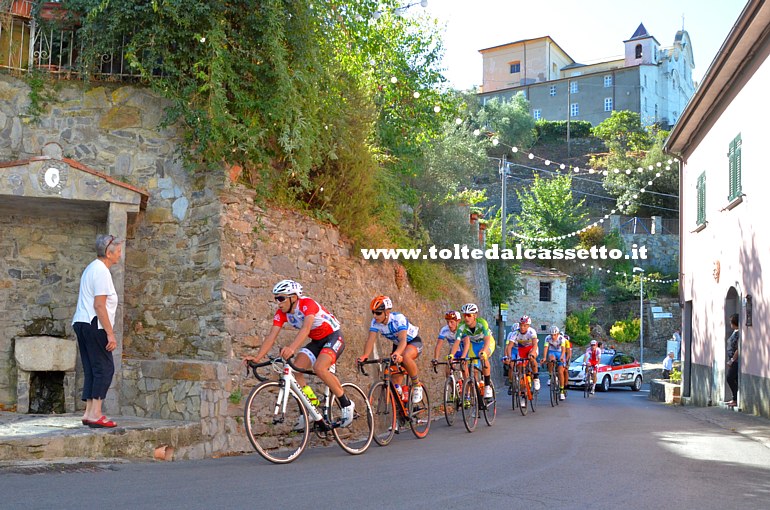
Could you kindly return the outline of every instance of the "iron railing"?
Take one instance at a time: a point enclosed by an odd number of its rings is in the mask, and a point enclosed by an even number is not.
[[[53,23],[39,23],[32,15],[33,0],[5,0],[5,5],[10,5],[7,12],[0,13],[0,68],[23,72],[35,70],[45,70],[54,75],[67,77],[80,75],[87,71],[90,79],[105,80],[125,80],[139,78],[139,72],[130,66],[126,58],[126,40],[125,36],[108,52],[96,55],[88,55],[89,63],[82,62],[87,44],[79,34],[75,27]]]

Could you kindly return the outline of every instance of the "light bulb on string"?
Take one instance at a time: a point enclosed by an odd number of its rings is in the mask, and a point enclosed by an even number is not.
[[[393,76],[392,78],[391,76],[390,82],[394,84],[398,82],[398,81],[397,77]]]
[[[433,109],[435,113],[439,113],[441,111],[441,107],[439,105],[435,105]]]
[[[413,96],[416,100],[417,99],[420,97],[420,93],[419,91],[415,91],[413,94]]]

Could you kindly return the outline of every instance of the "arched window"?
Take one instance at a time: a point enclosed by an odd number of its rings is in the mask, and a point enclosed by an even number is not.
[[[641,44],[637,44],[635,48],[635,58],[637,59],[641,59],[643,55],[643,49]]]

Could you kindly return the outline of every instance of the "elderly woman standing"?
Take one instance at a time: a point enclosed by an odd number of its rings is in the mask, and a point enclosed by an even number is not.
[[[116,427],[116,423],[106,418],[102,413],[102,403],[105,398],[114,374],[114,362],[112,352],[118,347],[113,328],[118,303],[118,299],[109,268],[120,261],[122,254],[122,243],[113,235],[99,235],[96,240],[96,252],[97,258],[88,265],[82,274],[76,311],[73,320],[73,328],[77,336],[78,344],[84,371],[84,385],[82,398],[86,403],[86,410],[81,422],[92,428],[109,428]]]

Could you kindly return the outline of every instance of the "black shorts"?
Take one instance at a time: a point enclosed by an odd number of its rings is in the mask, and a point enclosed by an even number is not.
[[[318,356],[322,353],[328,354],[332,359],[332,364],[336,363],[337,359],[343,352],[345,347],[343,338],[340,331],[338,330],[319,340],[312,340],[299,351],[305,353],[311,361],[311,364],[315,364]]]
[[[413,341],[408,342],[407,346],[413,346],[417,349],[418,353],[418,355],[422,353],[423,345],[421,338],[418,336],[411,340]],[[398,345],[399,344],[393,344],[392,354],[397,349]]]

